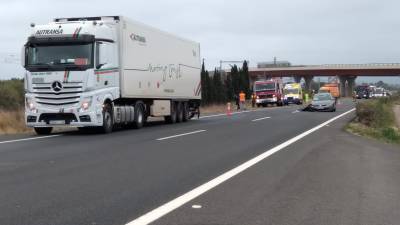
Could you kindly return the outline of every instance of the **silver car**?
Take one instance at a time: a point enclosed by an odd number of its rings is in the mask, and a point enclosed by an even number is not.
[[[327,111],[332,112],[336,111],[336,101],[334,97],[329,93],[317,93],[319,94],[315,94],[311,103],[308,107],[310,111]]]

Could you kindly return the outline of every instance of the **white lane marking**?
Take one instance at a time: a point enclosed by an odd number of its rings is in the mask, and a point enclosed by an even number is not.
[[[192,208],[197,209],[201,209],[203,207],[200,205],[192,205]]]
[[[184,136],[198,133],[204,132],[207,130],[199,130],[195,131],[186,133],[180,134],[175,135],[161,138],[155,139],[159,141],[173,138]]]
[[[290,107],[275,107],[273,108],[266,108],[262,109],[248,110],[235,112],[231,112],[231,115],[246,113],[253,112],[265,111],[275,109],[285,109]],[[223,116],[227,116],[227,113],[223,113],[219,114],[209,115],[204,116],[200,116],[200,119],[205,118],[216,117]]]
[[[292,112],[293,114],[296,113],[300,112],[301,111],[297,110]]]
[[[26,141],[40,139],[55,137],[62,136],[62,134],[58,135],[53,135],[37,137],[21,139],[10,140],[6,141],[0,142],[0,144],[7,143],[11,143],[15,142]],[[261,109],[251,110],[235,112],[230,113],[233,114],[231,115],[238,114],[252,112],[262,111],[266,110],[275,109],[280,109],[277,107],[275,108]],[[200,119],[204,118],[215,117],[222,116],[226,116],[226,113],[222,114],[218,114],[203,116],[200,117]],[[280,107],[283,108],[288,108],[286,107]]]
[[[262,117],[264,118],[260,118],[252,120],[252,122],[260,121],[261,120],[269,119],[272,117]]]
[[[10,143],[19,142],[32,140],[41,139],[50,138],[55,137],[62,136],[60,133],[59,135],[55,135],[43,136],[37,137],[27,138],[21,139],[11,140],[5,141],[1,141],[0,144]]]
[[[333,118],[319,125],[296,136],[284,142],[279,145],[272,148],[259,155],[232,169],[219,176],[196,188],[151,211],[128,223],[125,225],[145,225],[151,223],[174,210],[185,204],[199,196],[212,189],[242,172],[246,170],[277,152],[296,142],[301,139],[318,130],[330,123],[354,111],[356,109],[354,108]]]

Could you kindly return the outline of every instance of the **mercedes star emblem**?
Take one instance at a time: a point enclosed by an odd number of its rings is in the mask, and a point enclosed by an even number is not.
[[[52,83],[51,87],[54,92],[59,92],[61,91],[63,87],[61,82],[57,81],[56,81]]]

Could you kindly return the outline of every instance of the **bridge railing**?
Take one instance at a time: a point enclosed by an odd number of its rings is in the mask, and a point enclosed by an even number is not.
[[[324,64],[319,66],[326,67],[344,68],[350,68],[348,67],[355,68],[362,68],[379,67],[400,67],[400,63],[371,63],[367,64]],[[317,66],[316,64],[315,66]]]

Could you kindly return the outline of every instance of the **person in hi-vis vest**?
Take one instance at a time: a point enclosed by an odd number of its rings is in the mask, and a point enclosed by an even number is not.
[[[244,92],[242,90],[239,95],[240,104],[240,108],[243,109],[245,109],[245,102],[246,96]]]

